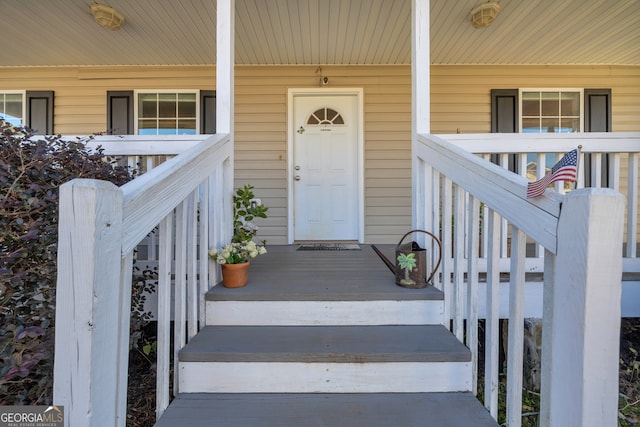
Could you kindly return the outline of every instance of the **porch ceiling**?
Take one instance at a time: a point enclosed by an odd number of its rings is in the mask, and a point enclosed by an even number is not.
[[[99,27],[90,15],[89,0],[2,1],[4,53],[0,58],[0,66],[131,65],[200,65],[215,63],[215,0],[99,0],[119,10],[127,20],[122,30],[114,32]],[[469,22],[469,11],[485,0],[431,0],[431,59],[433,64],[577,64],[640,65],[640,0],[500,0],[501,11],[493,25],[484,29],[474,29]],[[411,0],[236,0],[236,64],[293,64],[320,65],[337,64],[409,64],[411,59]]]

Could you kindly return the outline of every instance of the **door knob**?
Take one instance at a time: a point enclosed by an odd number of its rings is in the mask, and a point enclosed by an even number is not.
[[[300,170],[300,166],[298,165],[296,165],[294,169],[296,170]]]
[[[301,179],[302,178],[298,175],[297,175],[293,178],[297,181],[300,181]]]

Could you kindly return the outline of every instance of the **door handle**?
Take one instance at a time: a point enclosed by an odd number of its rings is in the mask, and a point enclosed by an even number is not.
[[[296,170],[300,170],[301,169],[299,165],[297,165],[293,168]]]
[[[293,178],[297,181],[300,181],[301,179],[302,178],[298,175],[297,175]]]

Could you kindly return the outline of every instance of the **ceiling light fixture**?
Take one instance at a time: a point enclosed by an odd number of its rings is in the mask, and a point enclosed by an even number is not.
[[[492,24],[495,19],[500,11],[500,7],[499,2],[495,1],[488,1],[477,6],[470,12],[471,22],[474,28],[484,28]]]
[[[125,20],[123,15],[113,8],[109,6],[99,3],[95,3],[90,5],[92,14],[94,17],[96,22],[103,27],[110,30],[115,31],[119,30],[124,24]]]

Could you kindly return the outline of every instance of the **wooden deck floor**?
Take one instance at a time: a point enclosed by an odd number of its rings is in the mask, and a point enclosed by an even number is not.
[[[246,287],[231,290],[217,285],[207,295],[207,300],[226,300],[259,299],[264,301],[281,300],[283,295],[287,295],[287,300],[312,300],[316,299],[341,301],[378,300],[443,300],[443,293],[431,286],[421,289],[409,289],[395,285],[395,277],[369,245],[360,245],[361,250],[297,250],[298,245],[269,245],[267,254],[259,256],[251,261],[249,280]],[[394,260],[395,245],[376,245],[389,259]]]

